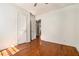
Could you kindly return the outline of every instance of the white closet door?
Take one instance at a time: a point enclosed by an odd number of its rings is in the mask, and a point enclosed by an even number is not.
[[[18,36],[17,39],[18,42],[16,43],[21,44],[26,42],[26,22],[27,18],[26,14],[25,14],[21,12],[20,11],[18,15],[17,28],[17,33],[18,31],[17,36]]]
[[[36,37],[36,23],[35,16],[31,14],[30,16],[31,20],[31,40],[35,39]]]

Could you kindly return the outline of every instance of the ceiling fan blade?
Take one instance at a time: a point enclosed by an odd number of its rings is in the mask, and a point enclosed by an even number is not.
[[[38,6],[37,5],[37,3],[34,3],[34,7]],[[49,3],[45,3],[43,4],[47,4]]]
[[[37,5],[37,3],[34,3],[34,7],[38,6]]]
[[[47,4],[49,3],[44,3]]]

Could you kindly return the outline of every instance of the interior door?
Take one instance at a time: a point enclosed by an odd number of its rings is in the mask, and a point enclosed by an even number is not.
[[[35,16],[31,14],[30,17],[31,18],[30,23],[30,39],[32,40],[36,38],[36,23]]]
[[[27,37],[26,32],[26,21],[27,17],[26,14],[22,13],[24,12],[19,12],[17,22],[17,37],[18,35],[17,39],[17,43],[20,44],[27,42],[26,41],[26,35]]]

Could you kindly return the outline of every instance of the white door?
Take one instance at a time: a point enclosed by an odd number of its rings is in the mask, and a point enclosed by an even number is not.
[[[31,41],[32,40],[36,38],[36,23],[35,16],[31,14],[30,16],[31,20],[31,22],[30,26],[31,24],[30,28],[31,32],[30,30],[31,34],[30,32],[31,37]]]
[[[17,43],[20,44],[27,42],[26,41],[26,23],[27,17],[25,13],[21,12],[18,13],[17,26]]]

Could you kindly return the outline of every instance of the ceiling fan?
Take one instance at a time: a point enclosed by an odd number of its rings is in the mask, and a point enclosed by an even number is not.
[[[39,3],[34,3],[34,7],[36,7],[38,4]],[[45,3],[43,4],[47,4],[49,3]]]

